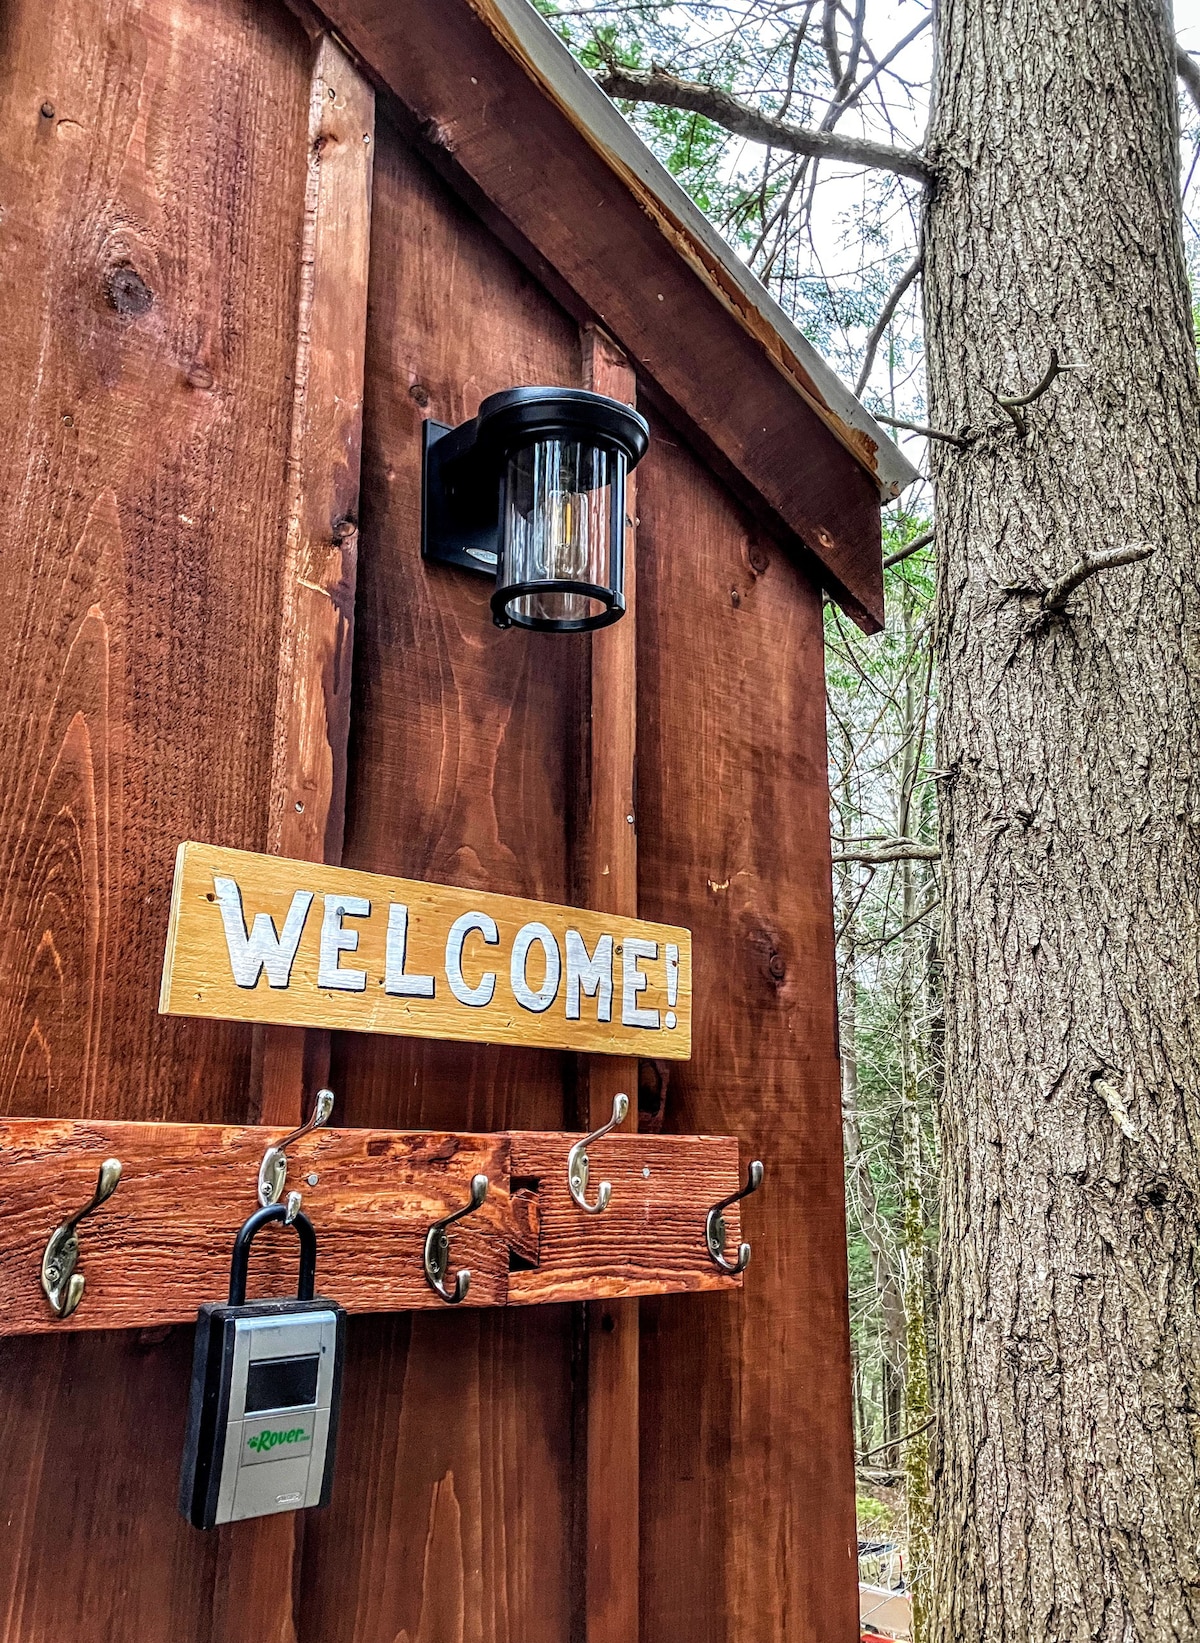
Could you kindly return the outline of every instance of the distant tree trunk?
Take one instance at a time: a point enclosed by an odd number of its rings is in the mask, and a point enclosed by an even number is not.
[[[906,859],[901,865],[903,943],[898,1020],[901,1074],[902,1205],[901,1240],[905,1334],[904,1420],[908,1431],[903,1454],[907,1524],[908,1584],[912,1595],[912,1643],[928,1643],[932,1505],[930,1496],[929,1437],[930,1398],[925,1276],[926,1220],[922,1186],[922,1152],[918,1081],[921,1053],[919,1017],[924,998],[924,939],[919,924],[915,863]],[[906,672],[902,729],[904,748],[897,837],[910,837],[914,788],[928,716],[928,676],[923,700],[919,701],[911,667]],[[912,610],[910,593],[906,585],[903,614],[906,645],[911,645]]]
[[[927,223],[925,301],[932,423],[946,429],[994,427],[967,449],[936,452],[946,1020],[935,1554],[936,1635],[946,1643],[1134,1643],[1200,1636],[1200,1330],[1197,1319],[1200,1110],[1200,710],[1200,533],[1197,370],[1181,241],[1174,50],[1168,7],[1152,0],[941,0],[932,157],[938,180]],[[1091,576],[1049,611],[1040,594],[1089,553],[1148,545],[1151,559]],[[1088,372],[1061,377],[1024,415],[1023,437],[986,391],[1017,395],[1041,378],[1053,349]]]
[[[849,867],[843,870],[838,912],[845,932],[841,946],[838,981],[843,1139],[847,1185],[856,1219],[868,1245],[882,1328],[880,1339],[882,1438],[890,1446],[876,1458],[880,1469],[899,1467],[899,1451],[895,1441],[901,1434],[906,1315],[899,1274],[896,1269],[894,1241],[879,1206],[863,1142],[858,1108],[857,963],[854,917],[859,888]],[[843,836],[852,834],[859,821],[848,793],[836,795]],[[865,1429],[861,1431],[860,1450],[870,1448]]]

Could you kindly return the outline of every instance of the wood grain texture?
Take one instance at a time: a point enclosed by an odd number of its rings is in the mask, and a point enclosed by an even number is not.
[[[431,1309],[445,1305],[426,1284],[421,1257],[429,1224],[466,1205],[476,1173],[489,1177],[488,1199],[452,1232],[453,1263],[473,1272],[467,1306],[501,1306],[731,1286],[706,1257],[703,1216],[738,1181],[737,1144],[732,1138],[610,1136],[595,1147],[594,1167],[613,1183],[613,1201],[601,1216],[586,1215],[571,1201],[565,1176],[573,1134],[405,1132],[325,1128],[289,1148],[288,1190],[299,1190],[318,1235],[318,1283],[350,1312]],[[5,1193],[0,1212],[0,1334],[154,1327],[191,1320],[200,1303],[225,1296],[234,1234],[255,1207],[258,1161],[281,1132],[265,1127],[15,1120],[0,1122]],[[116,1192],[82,1224],[80,1267],[88,1283],[83,1301],[68,1320],[55,1319],[38,1284],[42,1252],[51,1231],[90,1196],[102,1158],[119,1157],[124,1171]],[[288,1294],[295,1284],[297,1253],[294,1237],[271,1227],[252,1246],[253,1295]]]
[[[659,425],[639,474],[639,907],[644,914],[690,921],[698,970],[694,1061],[668,1069],[663,1131],[728,1130],[767,1167],[764,1188],[740,1207],[753,1254],[740,1297],[646,1301],[641,1306],[643,1636],[657,1643],[843,1643],[855,1633],[857,1582],[839,1083],[836,1050],[820,599],[773,543],[757,535],[666,426]]]
[[[475,413],[484,395],[515,384],[575,382],[580,369],[578,329],[381,120],[376,157],[367,363],[362,526],[345,863],[352,867],[568,903],[580,702],[586,698],[587,639],[499,632],[490,621],[488,580],[420,562],[420,424],[426,414],[454,424]],[[351,1328],[347,1387],[378,1397],[342,1430],[335,1501],[307,1527],[300,1608],[315,1639],[357,1643],[561,1643],[569,1634],[571,1312],[552,1306],[360,1323]],[[331,1074],[344,1122],[457,1129],[562,1128],[568,1059],[554,1051],[339,1034]]]
[[[690,1052],[691,947],[688,931],[577,908],[187,842],[177,855],[159,1008],[167,1013],[509,1044],[681,1057]],[[571,933],[581,938],[586,955],[603,954],[606,937],[608,996],[601,1000],[598,974],[588,998],[581,979],[588,957],[572,958]],[[460,918],[483,916],[495,929],[475,927],[452,947],[450,936]],[[403,909],[402,953],[392,959],[394,907]],[[252,930],[266,931],[265,944],[252,955],[248,945]],[[672,1004],[668,960],[673,953],[678,988]],[[539,935],[520,955],[518,937],[531,930]],[[413,993],[417,976],[429,996]]]
[[[584,1214],[572,1201],[567,1184],[564,1147],[579,1137],[510,1131],[512,1176],[536,1178],[540,1236],[537,1268],[515,1270],[509,1278],[508,1304],[736,1288],[741,1282],[722,1275],[708,1257],[704,1224],[709,1206],[734,1190],[738,1180],[737,1140],[728,1137],[634,1136],[614,1132],[590,1148],[591,1193],[602,1178],[610,1181],[613,1195],[606,1211],[596,1215]],[[730,1239],[735,1238],[735,1211],[726,1220]]]
[[[583,1511],[583,1629],[588,1643],[637,1643],[639,1614],[638,1503],[639,1464],[638,1311],[636,1300],[612,1300],[584,1312],[586,1375],[579,1376],[575,1395],[584,1405],[575,1423],[585,1431],[587,1457]],[[637,470],[628,477],[625,532],[625,616],[620,623],[593,633],[586,758],[582,761],[577,869],[584,904],[609,912],[637,915],[636,772]],[[583,1120],[589,1129],[609,1121],[616,1093],[629,1096],[628,1131],[637,1129],[638,1062],[592,1057],[582,1067]],[[627,357],[601,329],[589,325],[583,332],[583,386],[634,406],[637,401],[637,378]]]
[[[288,16],[233,1],[13,0],[0,35],[0,186],[5,208],[0,283],[6,392],[0,411],[0,628],[7,665],[0,687],[0,860],[0,1108],[9,1113],[238,1121],[247,1116],[251,1034],[239,1026],[158,1019],[153,958],[166,930],[166,883],[178,838],[196,830],[262,849],[282,578],[310,52]],[[152,1637],[209,1643],[217,1547],[179,1520],[174,1504],[190,1352],[186,1333],[9,1340],[0,1345],[0,1427],[7,1457],[0,1484],[0,1636],[8,1643],[54,1643],[88,1629],[117,1643]]]
[[[879,497],[873,478],[825,426],[759,338],[751,335],[730,308],[737,298],[714,289],[681,254],[670,212],[650,210],[626,177],[583,134],[528,73],[525,64],[496,37],[508,32],[486,0],[328,0],[326,12],[342,34],[405,104],[428,146],[500,213],[590,315],[599,319],[645,375],[653,380],[733,477],[820,561],[827,582],[871,630],[883,622]]]
[[[374,91],[337,41],[322,33],[316,39],[310,88],[306,181],[289,472],[290,497],[269,802],[268,847],[276,855],[336,863],[341,860],[351,685],[362,425],[362,397],[370,236],[370,200],[374,150]],[[264,1028],[258,1035],[259,1117],[266,1122],[298,1121],[307,1096],[328,1078],[328,1035]]]
[[[14,1120],[0,1125],[5,1190],[0,1219],[0,1327],[5,1333],[146,1327],[190,1321],[201,1302],[225,1297],[234,1234],[256,1205],[258,1161],[281,1132],[265,1128]],[[501,1304],[505,1301],[509,1246],[536,1256],[537,1240],[523,1199],[518,1223],[509,1198],[508,1143],[504,1137],[325,1129],[302,1139],[289,1155],[289,1189],[299,1189],[318,1234],[318,1282],[351,1312],[442,1304],[426,1283],[421,1259],[428,1224],[469,1202],[472,1175],[489,1175],[489,1198],[453,1235],[454,1259],[473,1270],[469,1305]],[[68,1321],[54,1318],[38,1284],[42,1249],[51,1230],[90,1196],[99,1163],[106,1156],[120,1157],[124,1174],[114,1195],[80,1226],[81,1261],[88,1287],[78,1310]],[[295,1289],[297,1240],[271,1227],[256,1239],[250,1261],[255,1294],[286,1294]]]
[[[268,834],[270,850],[281,856],[336,863],[341,858],[353,648],[372,176],[374,152],[374,91],[339,44],[324,34],[317,45],[310,92],[307,176],[289,476],[290,497]]]
[[[241,1116],[249,1038],[227,1027],[185,1027],[156,1020],[144,957],[162,939],[171,861],[178,838],[198,824],[235,844],[262,844],[280,587],[297,272],[277,252],[296,235],[303,195],[304,42],[285,19],[251,28],[234,0],[212,0],[201,9],[124,2],[99,7],[81,33],[77,6],[63,0],[47,9],[10,8],[4,43],[5,225],[4,283],[6,395],[0,460],[3,645],[9,662],[0,691],[7,752],[0,775],[0,824],[5,840],[0,988],[0,1056],[6,1112],[164,1116],[178,1100],[187,1117]],[[196,1061],[212,1057],[213,1077],[192,1084]]]

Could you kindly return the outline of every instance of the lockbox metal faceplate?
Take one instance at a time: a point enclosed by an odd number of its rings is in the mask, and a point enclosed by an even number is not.
[[[278,1301],[202,1307],[198,1318],[189,1413],[180,1488],[180,1511],[197,1527],[210,1528],[222,1523],[326,1504],[332,1486],[345,1316],[337,1304],[318,1297],[304,1301]]]

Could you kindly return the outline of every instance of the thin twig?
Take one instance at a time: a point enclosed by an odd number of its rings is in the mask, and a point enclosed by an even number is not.
[[[915,433],[924,437],[949,443],[961,448],[969,448],[973,441],[973,436],[957,434],[920,425],[906,420],[888,416],[873,410],[868,413],[879,423]]]
[[[867,841],[875,847],[862,850],[834,853],[831,860],[836,863],[860,863],[874,865],[916,860],[933,861],[940,860],[941,852],[937,846],[924,844],[908,838],[893,838]]]
[[[1061,612],[1071,594],[1085,581],[1106,570],[1143,561],[1151,556],[1154,551],[1153,547],[1143,544],[1099,551],[1093,553],[1083,552],[1078,562],[1052,584],[1043,596],[1042,605],[1045,612]]]
[[[935,537],[935,531],[931,529],[920,534],[898,551],[884,558],[883,563],[883,569],[888,569],[903,562],[921,549],[932,543]]]
[[[941,901],[940,893],[935,893],[914,915],[911,919],[893,931],[875,941],[864,944],[864,950],[868,947],[876,953],[904,934],[934,911]]]
[[[913,261],[903,274],[888,298],[867,340],[864,356],[854,391],[856,396],[861,396],[871,373],[879,344],[889,325],[900,301],[921,271],[923,259],[919,250]]]
[[[907,1442],[929,1429],[937,1419],[936,1415],[931,1415],[922,1425],[899,1437],[884,1442],[858,1455],[858,1464],[863,1464],[874,1455],[878,1454]]]
[[[850,89],[840,105],[840,110],[844,110],[853,105],[899,54],[911,44],[930,23],[932,18],[932,13],[926,13],[914,28],[886,53],[883,58],[875,62],[871,71],[855,86]]]

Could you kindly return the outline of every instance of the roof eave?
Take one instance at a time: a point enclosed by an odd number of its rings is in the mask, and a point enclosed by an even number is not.
[[[622,178],[676,250],[745,329],[838,440],[873,478],[883,500],[892,500],[919,475],[908,459],[749,269],[718,234],[688,196],[528,0],[466,0],[505,49],[520,59],[525,69],[611,169]]]

